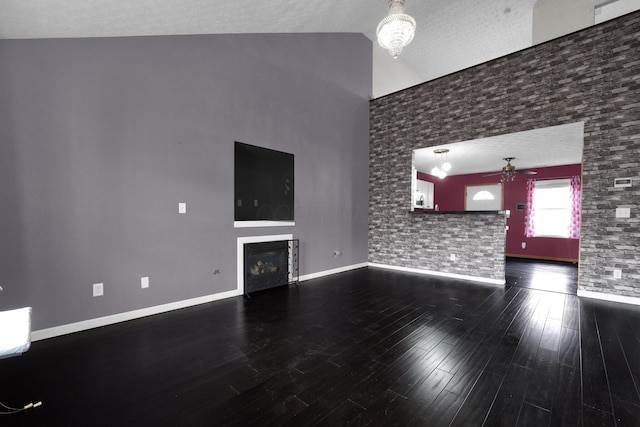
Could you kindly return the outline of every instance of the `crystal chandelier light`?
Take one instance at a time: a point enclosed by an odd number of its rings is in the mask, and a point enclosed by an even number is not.
[[[383,19],[379,24],[377,28],[377,36],[379,45],[389,51],[390,55],[396,58],[401,53],[403,48],[411,42],[414,36],[416,25],[415,20],[410,16],[404,13],[404,6],[405,0],[389,0],[389,11],[388,16]]]
[[[451,169],[451,164],[447,160],[447,153],[450,151],[447,149],[434,149],[435,164],[434,168],[431,170],[431,174],[441,179],[445,178],[447,176],[447,172]]]

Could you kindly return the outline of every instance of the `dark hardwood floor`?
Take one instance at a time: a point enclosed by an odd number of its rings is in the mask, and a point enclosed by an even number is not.
[[[573,263],[565,262],[538,260],[510,257],[506,257],[506,264],[505,273],[507,285],[532,289],[542,290],[577,295],[578,265]]]
[[[74,426],[308,425],[437,426],[640,426],[640,307],[579,299],[575,295],[510,286],[499,287],[371,268],[366,268],[254,294],[251,299],[235,298],[34,343],[23,356],[0,360],[0,402],[12,406],[43,400],[43,406],[0,418],[0,425]]]

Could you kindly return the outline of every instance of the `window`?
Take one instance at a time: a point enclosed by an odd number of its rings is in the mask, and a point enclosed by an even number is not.
[[[574,176],[569,179],[544,180],[542,181],[528,180],[526,184],[526,195],[527,199],[525,221],[525,237],[556,237],[574,239],[579,239],[580,229],[581,176]]]
[[[568,238],[570,234],[570,226],[572,219],[572,215],[570,179],[535,181],[535,185],[533,191],[533,211],[532,215],[533,229],[533,237],[553,237]]]
[[[493,194],[488,191],[484,190],[480,191],[474,195],[472,199],[477,201],[480,200],[494,200],[495,198]]]
[[[503,203],[503,190],[502,183],[497,184],[479,185],[465,185],[465,211],[486,211],[501,210]]]

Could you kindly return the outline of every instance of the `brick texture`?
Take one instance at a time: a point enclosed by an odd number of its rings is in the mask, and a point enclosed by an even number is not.
[[[477,66],[371,101],[370,108],[369,262],[498,279],[504,278],[504,218],[497,215],[464,215],[460,214],[418,215],[409,213],[410,203],[411,153],[413,149],[581,121],[585,123],[583,162],[583,190],[579,285],[584,290],[640,298],[640,90],[640,11]],[[634,186],[630,188],[613,188],[615,177],[634,177]],[[615,219],[615,207],[631,207],[631,219]],[[613,268],[623,269],[623,279],[613,279]],[[456,253],[459,258],[456,262],[449,261],[449,253]]]

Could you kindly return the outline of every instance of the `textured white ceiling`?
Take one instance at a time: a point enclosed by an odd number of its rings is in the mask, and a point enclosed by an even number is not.
[[[387,13],[387,0],[272,0],[266,1],[244,0],[225,1],[220,0],[1,0],[0,5],[0,38],[34,38],[91,37],[181,34],[269,33],[276,32],[349,32],[362,33],[374,41],[377,24]],[[531,45],[533,0],[407,0],[405,11],[416,19],[418,26],[414,40],[401,55],[401,59],[426,81],[527,47]]]
[[[0,0],[0,38],[36,38],[91,37],[186,34],[270,33],[321,32],[349,32],[362,33],[374,42],[377,23],[387,15],[387,0],[178,0]],[[403,52],[400,59],[416,72],[424,81],[439,77],[528,47],[532,45],[533,10],[537,0],[406,0],[405,11],[417,20],[417,28],[414,40]],[[587,8],[598,0],[581,0]],[[634,2],[629,8],[638,8],[637,0],[624,0]]]
[[[387,13],[387,0],[177,0],[0,0],[0,38],[33,38],[96,37],[185,34],[270,33],[320,32],[349,32],[362,33],[374,42],[376,25]],[[406,0],[405,11],[416,19],[417,27],[415,39],[403,52],[400,59],[426,81],[532,46],[533,9],[536,3],[544,0]],[[630,3],[623,12],[640,8],[639,0],[623,0]],[[598,0],[574,0],[575,4],[586,3],[580,7],[590,7]]]
[[[506,163],[502,158],[509,157],[515,157],[511,164],[521,169],[582,163],[583,139],[584,125],[581,121],[576,123],[532,130],[474,140],[458,142],[426,148],[414,151],[414,162],[416,169],[422,172],[429,173],[434,166],[435,160],[434,149],[448,148],[447,157],[452,166],[449,175],[453,175],[499,171]]]

